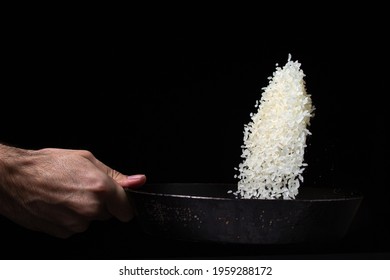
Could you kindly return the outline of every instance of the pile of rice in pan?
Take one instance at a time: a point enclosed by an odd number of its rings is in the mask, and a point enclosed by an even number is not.
[[[269,79],[268,87],[262,88],[261,99],[256,101],[257,113],[250,113],[251,121],[244,126],[242,153],[243,160],[236,169],[239,174],[234,176],[239,179],[237,191],[232,191],[237,198],[264,199],[296,199],[300,185],[303,180],[302,173],[307,165],[304,161],[304,155],[307,136],[311,134],[308,129],[315,108],[312,104],[311,96],[307,93],[304,79],[305,75],[299,62],[291,60],[291,56],[289,53],[287,63],[281,68],[276,63],[276,69]]]

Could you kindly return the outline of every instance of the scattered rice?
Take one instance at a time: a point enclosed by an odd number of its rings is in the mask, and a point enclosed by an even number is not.
[[[315,109],[312,105],[311,97],[307,93],[304,79],[305,75],[300,68],[301,64],[297,61],[292,61],[289,53],[287,63],[282,67],[276,66],[276,70],[269,79],[269,85],[264,88],[260,100],[256,101],[257,113],[250,113],[251,121],[244,126],[244,133],[242,151],[243,162],[235,170],[240,173],[234,177],[239,179],[238,188],[234,193],[237,198],[276,199],[294,199],[298,193],[298,189],[303,179],[302,173],[307,165],[304,161],[304,152],[306,145],[306,137],[311,134],[307,128],[310,124],[310,120]]]

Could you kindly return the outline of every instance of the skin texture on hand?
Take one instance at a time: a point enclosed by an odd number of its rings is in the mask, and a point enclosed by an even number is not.
[[[133,211],[126,194],[123,188],[136,188],[142,186],[146,180],[145,174],[128,176],[112,169],[96,159],[91,152],[84,150],[73,150],[48,148],[39,150],[26,150],[0,145],[0,214],[29,229],[46,233],[61,238],[66,238],[76,233],[85,231],[92,221],[108,219],[112,217],[124,222],[131,220],[133,216]]]

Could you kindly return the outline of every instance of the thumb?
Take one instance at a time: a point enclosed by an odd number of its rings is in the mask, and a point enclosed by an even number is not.
[[[124,188],[136,188],[141,186],[145,184],[146,180],[146,176],[142,174],[139,174],[128,176],[121,174],[122,175],[115,178],[114,178],[118,184]]]

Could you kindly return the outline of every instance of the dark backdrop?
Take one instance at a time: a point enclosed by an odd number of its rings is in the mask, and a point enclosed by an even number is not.
[[[305,185],[359,189],[364,193],[365,198],[347,239],[331,248],[246,248],[215,245],[215,248],[171,241],[160,242],[142,234],[134,222],[125,225],[112,221],[94,225],[85,233],[67,240],[59,240],[20,228],[7,221],[2,221],[2,235],[10,240],[9,250],[0,250],[3,258],[31,257],[78,258],[126,258],[216,256],[291,257],[309,253],[311,258],[326,254],[377,257],[390,251],[388,223],[389,212],[387,173],[389,150],[385,131],[387,127],[384,97],[388,93],[387,46],[375,22],[368,26],[358,18],[341,25],[296,23],[282,27],[253,22],[248,25],[230,22],[201,25],[202,19],[193,19],[185,23],[162,18],[153,22],[150,18],[142,20],[111,19],[81,22],[66,17],[58,21],[53,18],[43,20],[12,21],[4,28],[2,57],[1,123],[0,138],[2,142],[27,148],[53,147],[91,150],[102,162],[126,174],[145,173],[149,182],[234,182],[234,169],[240,162],[243,127],[273,72],[276,64],[285,65],[289,53],[302,64],[308,91],[316,108],[306,154]]]

